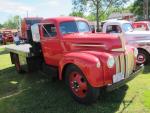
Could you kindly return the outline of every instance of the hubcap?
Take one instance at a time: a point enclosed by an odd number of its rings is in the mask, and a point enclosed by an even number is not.
[[[140,65],[141,64],[145,63],[146,59],[145,55],[140,53],[139,54],[137,57],[137,61]]]
[[[71,73],[71,75],[69,77],[70,87],[74,94],[77,96],[82,98],[86,96],[87,90],[87,84],[86,80],[82,77],[82,75],[76,72],[75,72]]]

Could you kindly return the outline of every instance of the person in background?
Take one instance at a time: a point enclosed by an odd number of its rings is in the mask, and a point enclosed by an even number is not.
[[[2,44],[3,43],[2,34],[0,31],[0,44]]]
[[[13,39],[14,39],[14,43],[17,45],[21,44],[20,43],[19,37],[17,32],[16,34],[15,32]]]

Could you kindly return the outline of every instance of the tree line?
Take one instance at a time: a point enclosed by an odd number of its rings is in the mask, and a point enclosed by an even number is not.
[[[16,16],[11,17],[2,24],[0,24],[0,30],[1,28],[12,29],[18,29],[20,21],[20,17],[16,15]]]
[[[134,4],[133,2],[131,5],[131,3],[133,0],[72,0],[73,10],[72,8],[72,13],[70,13],[70,16],[76,16],[83,17],[91,21],[96,21],[97,25],[98,27],[99,26],[99,22],[107,19],[110,14],[114,12],[130,12],[134,13],[135,16],[137,16],[137,19],[143,19],[144,15],[143,16],[144,0],[134,0]],[[97,29],[97,31],[99,31],[99,27]],[[149,5],[150,7],[150,0],[149,1]],[[127,4],[130,4],[128,7]],[[150,12],[150,8],[149,7],[149,12]]]
[[[127,3],[129,3],[133,0],[72,0],[73,7],[72,9],[72,13],[70,13],[70,16],[77,16],[85,18],[89,20],[90,21],[95,21],[97,22],[97,26],[99,26],[99,22],[107,19],[110,14],[114,12],[129,12],[129,11],[133,13],[137,16],[137,19],[142,20],[144,16],[143,9],[144,11],[143,2],[144,4],[144,0],[134,0],[134,3],[129,5],[130,6],[126,7]],[[2,24],[0,24],[0,28],[18,29],[20,20],[20,17],[16,15],[17,16],[11,17]],[[150,0],[148,0],[149,2],[149,7],[150,5]],[[150,7],[149,9],[149,15],[150,13]],[[97,30],[99,30],[98,28]]]

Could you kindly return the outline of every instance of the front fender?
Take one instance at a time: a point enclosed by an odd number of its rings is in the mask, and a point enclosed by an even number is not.
[[[83,73],[85,76],[90,85],[94,87],[98,87],[103,86],[104,83],[103,78],[103,72],[102,65],[99,67],[98,68],[97,63],[101,63],[99,58],[93,55],[87,53],[83,53],[73,52],[75,53],[70,53],[65,55],[61,60],[59,63],[59,79],[62,80],[62,75],[63,77],[62,71],[63,73],[64,67],[68,64],[73,64],[80,68]]]

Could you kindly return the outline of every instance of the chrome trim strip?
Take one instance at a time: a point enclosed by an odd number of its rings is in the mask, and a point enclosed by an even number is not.
[[[124,74],[125,74],[125,63],[124,58],[124,54],[123,54],[121,55],[120,56],[121,69],[121,73]]]
[[[116,74],[119,73],[119,69],[120,71],[119,66],[119,60],[118,55],[116,58],[115,56],[116,68]]]
[[[92,44],[72,44],[73,46],[77,46],[88,47],[86,46],[93,47],[107,47],[104,45]]]
[[[110,51],[114,51],[119,52],[117,51],[121,52],[124,52],[126,50],[123,48],[116,48],[118,49],[113,49]]]

